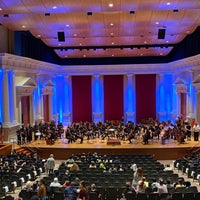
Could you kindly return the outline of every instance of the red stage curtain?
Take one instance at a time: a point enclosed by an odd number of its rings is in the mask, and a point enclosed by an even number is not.
[[[104,121],[109,120],[121,120],[123,115],[124,115],[123,110],[123,75],[105,75],[104,78]]]
[[[82,121],[84,122],[86,121],[91,122],[92,120],[92,110],[91,83],[91,76],[72,76],[72,110],[73,122],[78,122]]]
[[[136,122],[139,123],[144,119],[144,120],[150,118],[156,119],[156,74],[142,74],[140,75],[136,75]]]
[[[29,96],[21,96],[21,104],[22,118],[22,122],[25,126],[30,123],[30,109],[29,111],[30,105]]]
[[[49,95],[43,95],[43,105],[44,119],[45,122],[50,122],[49,117]]]

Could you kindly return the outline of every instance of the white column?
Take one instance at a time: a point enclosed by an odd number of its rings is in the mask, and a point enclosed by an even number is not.
[[[67,125],[71,123],[72,121],[72,89],[71,76],[65,76],[65,82],[64,80],[65,88],[64,86],[65,90],[64,93],[65,97],[64,95],[65,103],[64,107],[63,120],[63,124]]]
[[[96,123],[100,121],[101,123],[103,120],[103,108],[102,104],[103,100],[103,80],[102,76],[98,75],[93,75],[92,80],[92,109],[93,121]]]
[[[124,76],[124,113],[125,119],[123,119],[127,122],[130,121],[135,122],[136,103],[135,94],[135,75],[131,74],[126,74],[128,75]]]
[[[50,93],[49,96],[49,106],[48,104],[49,110],[49,119],[50,121],[53,120],[53,108],[52,110],[53,104],[53,98],[52,100],[53,96],[53,93]]]
[[[17,115],[17,111],[16,100],[17,102],[16,97],[17,99],[16,94],[16,85],[15,84],[16,74],[14,70],[12,73],[12,80],[13,94],[13,100],[12,98],[13,106],[13,115],[14,119],[13,123],[16,125],[18,125],[19,124],[17,120],[18,119]]]
[[[4,69],[3,72],[3,93],[2,91],[3,97],[3,127],[5,128],[11,126],[10,119],[10,115],[9,102],[10,104],[9,98],[9,94],[8,79],[8,70]]]

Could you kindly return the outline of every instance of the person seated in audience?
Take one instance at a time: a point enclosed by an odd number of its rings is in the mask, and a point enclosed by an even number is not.
[[[90,189],[88,193],[89,193],[89,197],[91,193],[95,193],[98,199],[99,200],[100,200],[102,196],[98,189],[97,189],[95,184],[93,184],[95,183],[91,184]]]
[[[89,166],[89,168],[97,168],[95,161],[92,160]]]
[[[178,183],[176,184],[175,185],[175,189],[178,188],[180,188],[185,187],[183,179],[178,179]]]
[[[107,170],[111,173],[116,173],[117,171],[117,169],[115,165],[111,165],[111,167]]]
[[[58,178],[56,176],[53,181],[53,182],[50,183],[50,187],[62,187],[62,185],[58,182]]]
[[[68,167],[69,164],[73,164],[75,161],[72,155],[71,157],[70,155],[69,159],[66,160],[66,164]]]
[[[45,183],[43,179],[41,179],[39,183],[39,186],[37,190],[37,196],[40,198],[38,199],[45,200],[47,199],[46,187]]]
[[[133,186],[132,188],[131,182],[127,181],[125,184],[125,188],[122,194],[123,197],[126,198],[126,194],[132,193],[130,194],[136,194],[136,190]]]
[[[106,170],[106,168],[105,164],[101,161],[100,160],[99,168],[104,169],[102,170]]]
[[[144,180],[143,179],[139,181],[136,187],[136,192],[139,193],[145,193],[146,188],[147,188]]]
[[[32,197],[33,187],[32,189],[33,183],[32,185],[31,181],[27,181],[25,186],[19,193],[19,197],[23,199],[29,199]]]
[[[75,161],[70,168],[69,170],[72,171],[79,171],[80,169],[77,163]]]
[[[157,189],[157,192],[160,194],[164,193],[168,193],[168,191],[167,187],[164,183],[163,179],[159,179],[159,185]]]
[[[174,188],[174,184],[172,183],[171,179],[168,178],[166,181],[166,184],[167,188]]]
[[[76,183],[72,182],[70,184],[65,187],[64,196],[65,196],[65,200],[76,200],[77,198],[77,188],[73,185]]]
[[[152,179],[151,188],[152,192],[157,192],[159,186],[160,186],[159,182],[157,182],[156,178],[154,178]]]

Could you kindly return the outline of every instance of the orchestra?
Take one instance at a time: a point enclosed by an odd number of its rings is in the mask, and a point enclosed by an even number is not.
[[[185,143],[185,138],[191,138],[192,133],[194,132],[194,136],[195,141],[198,141],[200,128],[196,122],[193,126],[188,122],[184,121],[179,117],[174,124],[169,121],[164,122],[160,122],[152,119],[144,121],[138,124],[134,124],[133,122],[129,122],[125,123],[121,121],[113,123],[112,121],[107,121],[104,123],[100,122],[96,123],[82,122],[76,123],[72,123],[64,128],[63,124],[61,122],[55,123],[55,121],[47,122],[42,121],[38,122],[36,121],[33,126],[29,125],[24,126],[23,124],[16,132],[17,136],[17,141],[18,145],[22,145],[29,142],[33,141],[42,140],[46,140],[46,144],[53,144],[57,139],[61,139],[67,143],[83,143],[85,137],[88,142],[96,138],[100,139],[101,141],[108,140],[114,138],[124,141],[129,141],[130,144],[134,143],[142,143],[145,145],[149,144],[149,141],[160,141],[163,145],[167,140],[172,139],[176,141],[181,144]]]

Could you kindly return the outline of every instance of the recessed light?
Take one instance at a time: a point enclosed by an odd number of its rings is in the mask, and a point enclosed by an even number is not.
[[[167,43],[169,43],[168,39],[166,42]]]
[[[67,24],[66,23],[66,27],[69,27],[71,25]]]
[[[22,25],[22,28],[26,28],[26,26],[24,25]]]
[[[114,45],[116,43],[113,42],[110,44]]]
[[[66,58],[69,56],[65,55],[65,59]]]
[[[84,57],[86,57],[85,53],[83,56]]]
[[[154,23],[157,25],[160,23],[158,21]]]
[[[59,46],[61,46],[60,42],[58,45]]]
[[[81,43],[78,45],[82,46],[82,43]]]
[[[169,2],[167,2],[166,5],[171,5],[171,3]]]
[[[164,53],[160,53],[161,57],[163,54]]]
[[[36,36],[40,38],[42,36],[39,34]]]
[[[57,6],[54,6],[51,8],[56,9],[57,9]]]
[[[2,8],[0,8],[0,11],[2,11]]]
[[[111,36],[115,35],[113,34],[115,33],[110,33]]]
[[[75,32],[74,36],[76,37],[77,35]]]
[[[114,54],[112,54],[112,57],[114,57]]]
[[[109,3],[108,5],[109,7],[113,7],[114,6],[113,3]]]
[[[142,52],[140,55],[141,56],[143,56]]]
[[[114,26],[114,24],[112,23],[110,23],[110,26]]]
[[[147,44],[147,41],[144,41],[144,44]]]

